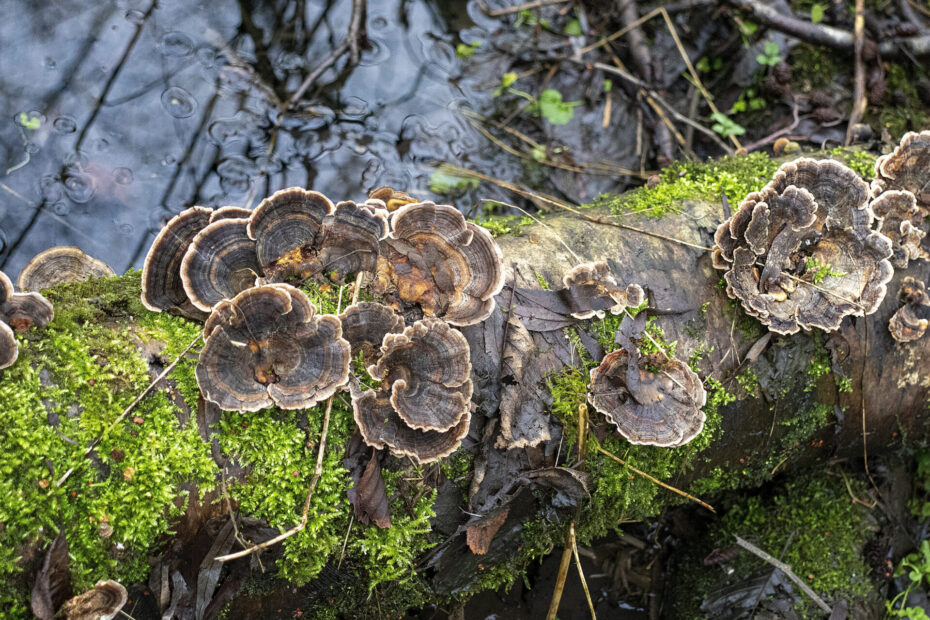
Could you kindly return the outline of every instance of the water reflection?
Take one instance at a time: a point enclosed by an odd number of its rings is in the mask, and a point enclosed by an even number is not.
[[[491,61],[466,73],[454,47],[464,29],[469,40],[490,36],[483,28],[494,27],[463,0],[387,0],[368,3],[368,46],[356,67],[347,67],[345,56],[326,69],[300,101],[284,106],[306,76],[345,38],[351,14],[350,0],[257,2],[225,0],[203,2],[124,0],[104,5],[86,0],[66,0],[49,5],[23,0],[0,0],[0,40],[4,41],[4,62],[0,74],[0,172],[17,165],[29,154],[29,162],[0,179],[0,235],[4,239],[0,267],[14,276],[31,256],[53,245],[77,245],[119,270],[139,266],[158,227],[172,215],[192,204],[254,206],[262,197],[291,184],[312,187],[336,199],[361,198],[373,187],[388,183],[427,198],[433,162],[455,162],[508,180],[522,176],[520,162],[490,147],[457,110],[462,104],[488,113],[494,105],[487,79],[508,70]],[[24,127],[17,118],[22,111],[41,119],[36,129]]]

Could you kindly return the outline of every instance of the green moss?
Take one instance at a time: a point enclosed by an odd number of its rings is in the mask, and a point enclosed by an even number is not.
[[[635,213],[657,218],[671,212],[677,212],[680,200],[697,199],[719,201],[725,194],[732,205],[737,205],[749,192],[759,190],[766,184],[780,165],[763,153],[753,153],[745,156],[732,156],[705,163],[677,162],[662,171],[659,176],[660,182],[652,189],[642,187],[620,196],[602,196],[594,202],[594,206],[607,206],[615,214]]]
[[[875,169],[876,155],[870,153],[859,149],[843,147],[835,147],[827,152],[831,158],[839,160],[858,174],[865,180],[870,181],[874,177]]]
[[[487,216],[476,218],[474,222],[488,230],[493,237],[519,234],[523,227],[534,224],[534,220],[530,217],[513,215],[509,216],[497,216],[487,215]]]
[[[833,83],[840,71],[837,61],[838,56],[835,51],[825,47],[802,43],[794,47],[787,60],[792,68],[792,87],[794,91],[805,93],[828,87]]]
[[[921,77],[927,77],[927,72],[918,68],[908,67],[895,63],[889,63],[886,73],[887,90],[891,101],[880,106],[871,106],[867,112],[865,120],[887,131],[895,142],[907,131],[917,131],[930,127],[930,113],[917,92],[916,85]]]

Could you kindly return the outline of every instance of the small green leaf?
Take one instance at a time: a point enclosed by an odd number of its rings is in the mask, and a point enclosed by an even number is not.
[[[564,30],[565,34],[572,36],[579,36],[583,34],[580,23],[579,19],[573,19],[567,23]]]
[[[704,73],[709,72],[711,67],[710,60],[706,57],[702,57],[695,66],[697,70]]]
[[[536,146],[532,148],[531,153],[532,157],[537,161],[545,161],[547,156],[545,148],[541,146]]]
[[[823,19],[825,10],[823,5],[814,3],[811,8],[811,19],[812,23],[820,23]]]
[[[458,173],[452,168],[441,165],[431,174],[429,185],[430,191],[436,194],[443,195],[462,193],[471,189],[477,188],[479,183],[478,179],[463,176]]]
[[[603,88],[605,93],[608,92],[612,89],[612,84],[613,86],[612,80],[608,78],[606,78],[603,82]]]
[[[456,49],[456,54],[459,58],[466,59],[470,59],[472,56],[476,48],[480,46],[483,43],[480,41],[475,41],[469,44],[463,43],[457,44]]]
[[[774,42],[770,41],[766,41],[764,45],[764,51],[766,55],[770,57],[778,54],[780,48],[778,44]]]
[[[546,89],[540,96],[537,103],[536,110],[539,114],[551,123],[558,125],[567,124],[573,117],[574,113],[573,108],[582,102],[563,102],[561,93],[557,90],[553,89]]]
[[[19,124],[25,128],[31,130],[38,130],[41,125],[41,119],[38,117],[32,117],[26,113],[23,112],[19,114],[18,119]]]

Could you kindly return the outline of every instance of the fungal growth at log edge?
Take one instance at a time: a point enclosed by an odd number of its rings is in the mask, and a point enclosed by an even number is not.
[[[389,307],[376,302],[363,301],[349,306],[339,317],[342,324],[343,337],[350,343],[353,357],[362,354],[362,359],[366,366],[376,363],[381,356],[381,344],[388,333],[395,333],[402,332],[404,328],[404,322],[402,317]]]
[[[128,591],[123,585],[116,581],[111,580],[97,581],[94,588],[72,598],[65,602],[60,613],[67,620],[75,619],[113,620],[128,601]]]
[[[636,284],[621,286],[610,272],[608,265],[604,261],[580,264],[562,279],[566,290],[563,294],[574,318],[587,319],[596,315],[599,319],[604,317],[604,309],[616,315],[622,313],[626,307],[635,307],[641,304],[646,297],[642,287]]]
[[[490,315],[494,307],[494,297],[503,287],[502,253],[487,230],[465,220],[463,215],[453,206],[422,202],[401,206],[390,218],[391,233],[382,241],[376,279],[373,286],[375,293],[386,296],[401,310],[404,304],[417,304],[426,315],[440,318],[454,325],[463,326],[479,323]]]
[[[342,336],[342,329],[338,318],[331,315],[318,316],[312,304],[303,292],[287,284],[273,284],[252,288],[241,293],[231,300],[219,302],[204,327],[205,342],[195,371],[198,384],[204,397],[226,410],[255,411],[275,405],[285,409],[308,408],[334,394],[349,379],[350,345]]]
[[[0,323],[0,369],[6,368],[12,365],[16,360],[18,356],[18,344],[11,328],[5,323]],[[13,285],[9,278],[2,272],[0,272],[0,304],[5,303],[14,293]]]
[[[32,326],[44,327],[54,319],[54,309],[52,304],[39,293],[31,292],[29,293],[14,293],[0,305],[0,318],[11,327],[19,332],[28,331]]]
[[[893,254],[891,261],[895,268],[905,269],[911,260],[930,259],[930,253],[922,245],[926,232],[926,222],[917,205],[914,195],[908,191],[890,190],[884,192],[873,201],[871,206],[876,217],[880,222],[878,230],[891,240]]]
[[[889,330],[896,341],[901,342],[909,342],[924,336],[930,323],[930,296],[927,292],[925,284],[911,277],[906,277],[902,282],[898,294],[898,300],[902,305],[892,317],[889,322]]]
[[[350,384],[355,420],[366,443],[376,448],[389,447],[393,453],[409,456],[422,463],[436,460],[454,452],[467,432],[470,419],[470,400],[472,392],[470,354],[468,343],[462,334],[440,320],[424,319],[396,334],[388,333],[383,340],[380,359],[368,369],[373,378],[382,382],[378,390],[363,391],[356,385]]]
[[[625,319],[617,336],[621,348],[606,355],[599,366],[591,370],[588,402],[618,428],[619,432],[631,443],[670,447],[682,446],[695,438],[703,428],[706,416],[702,410],[706,400],[706,392],[699,377],[683,362],[659,353],[641,354],[636,343],[645,326],[645,317],[640,313],[635,320]]]
[[[875,178],[872,183],[873,195],[878,196],[889,190],[900,190],[910,192],[914,196],[923,216],[930,214],[930,131],[923,131],[919,133],[911,132],[904,135],[899,144],[893,152],[878,159],[875,168]]]
[[[16,284],[22,292],[37,292],[67,282],[81,282],[92,278],[107,277],[116,275],[113,269],[105,263],[88,255],[78,248],[73,246],[56,246],[42,252],[33,257],[20,273]]]
[[[732,216],[717,228],[713,261],[715,268],[726,270],[727,293],[732,298],[740,300],[745,311],[777,333],[788,334],[816,327],[829,331],[837,329],[845,315],[869,315],[879,307],[893,272],[890,261],[892,245],[888,237],[871,230],[874,215],[869,205],[870,187],[854,172],[836,161],[800,159],[782,165],[773,178],[761,191],[750,193]]]
[[[208,312],[220,301],[229,299],[255,285],[257,278],[263,274],[256,256],[256,244],[247,233],[249,220],[238,218],[218,220],[206,226],[194,237],[181,262],[180,275],[184,289],[190,302],[200,310]]]

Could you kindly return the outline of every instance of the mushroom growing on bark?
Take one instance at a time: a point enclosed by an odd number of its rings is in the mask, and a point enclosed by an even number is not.
[[[921,245],[926,234],[926,221],[917,206],[914,195],[907,191],[889,190],[884,192],[873,201],[871,206],[876,217],[880,222],[878,230],[891,240],[893,255],[891,261],[895,268],[906,268],[910,260],[930,259],[930,253]]]
[[[390,220],[391,232],[381,245],[374,291],[391,299],[395,305],[418,304],[426,315],[440,318],[454,325],[463,326],[476,324],[489,317],[494,307],[494,297],[503,287],[502,253],[487,230],[465,220],[463,215],[452,206],[422,202],[403,206],[392,214]]]
[[[29,293],[14,293],[0,305],[0,318],[18,332],[25,332],[34,326],[43,327],[52,321],[54,317],[54,309],[52,304],[39,293],[31,292]]]
[[[335,280],[341,280],[350,274],[365,272],[374,272],[377,266],[380,242],[388,233],[387,217],[384,211],[349,201],[337,203],[333,214],[325,218],[319,241],[313,249],[313,258],[304,269],[304,277],[317,273],[335,274]]]
[[[622,313],[625,308],[639,306],[646,297],[642,288],[636,284],[621,286],[611,273],[605,262],[583,263],[575,267],[563,279],[567,304],[573,310],[572,317],[580,319],[587,319],[596,316],[603,318],[605,309],[616,315]]]
[[[889,330],[896,341],[901,342],[908,342],[918,339],[924,335],[930,322],[930,300],[924,283],[911,277],[906,277],[902,282],[898,295],[901,306],[889,321]]]
[[[878,159],[875,168],[875,178],[872,183],[873,195],[878,196],[889,190],[903,190],[913,194],[923,216],[930,214],[930,131],[923,131],[919,133],[911,132],[905,134],[899,144],[893,152]]]
[[[78,248],[73,246],[56,246],[42,252],[33,257],[20,273],[17,282],[19,289],[23,291],[40,291],[67,282],[80,282],[93,278],[115,276],[114,270],[105,263],[88,255]]]
[[[128,601],[128,593],[125,587],[118,582],[111,580],[97,582],[93,588],[66,601],[60,613],[68,620],[113,620]]]
[[[375,364],[380,356],[382,343],[386,334],[404,331],[404,322],[401,316],[388,306],[375,302],[362,301],[349,306],[339,317],[342,324],[343,337],[350,343],[353,357],[361,353],[363,362],[367,365]]]
[[[837,329],[845,315],[869,315],[877,309],[886,292],[886,285],[892,275],[892,244],[887,237],[871,230],[874,215],[869,205],[870,188],[850,169],[835,161],[801,159],[782,165],[771,181],[761,191],[749,193],[733,216],[720,225],[715,236],[714,267],[725,270],[729,297],[740,300],[746,312],[756,317],[772,331],[787,334],[816,327],[829,331]]]
[[[142,276],[142,290],[141,299],[144,306],[155,313],[164,310],[202,321],[207,315],[191,303],[185,291],[181,276],[181,265],[187,251],[196,235],[210,223],[212,209],[196,206],[183,211],[171,219],[160,232],[153,243],[145,259]]]
[[[256,255],[256,244],[246,232],[250,220],[238,218],[218,220],[202,229],[193,239],[186,251],[180,267],[180,275],[184,290],[190,302],[200,310],[208,313],[220,301],[232,298],[241,292],[255,285],[256,281],[262,274]]]
[[[219,302],[203,328],[205,341],[195,372],[198,384],[205,398],[226,410],[254,411],[276,405],[285,409],[308,408],[334,394],[348,379],[350,359],[350,344],[341,337],[342,329],[338,318],[331,315],[316,315],[315,308],[303,292],[287,284],[272,284],[247,289],[231,300]]]
[[[706,416],[702,410],[706,400],[706,393],[699,377],[682,361],[657,353],[642,355],[635,342],[645,326],[644,314],[639,314],[635,320],[625,319],[617,336],[622,348],[607,354],[599,366],[591,370],[588,402],[617,427],[621,435],[634,444],[645,444],[666,447],[682,446],[695,438],[703,428]]]
[[[209,219],[209,224],[222,219],[247,219],[251,217],[252,211],[249,209],[233,206],[225,206],[217,209],[212,212]]]

